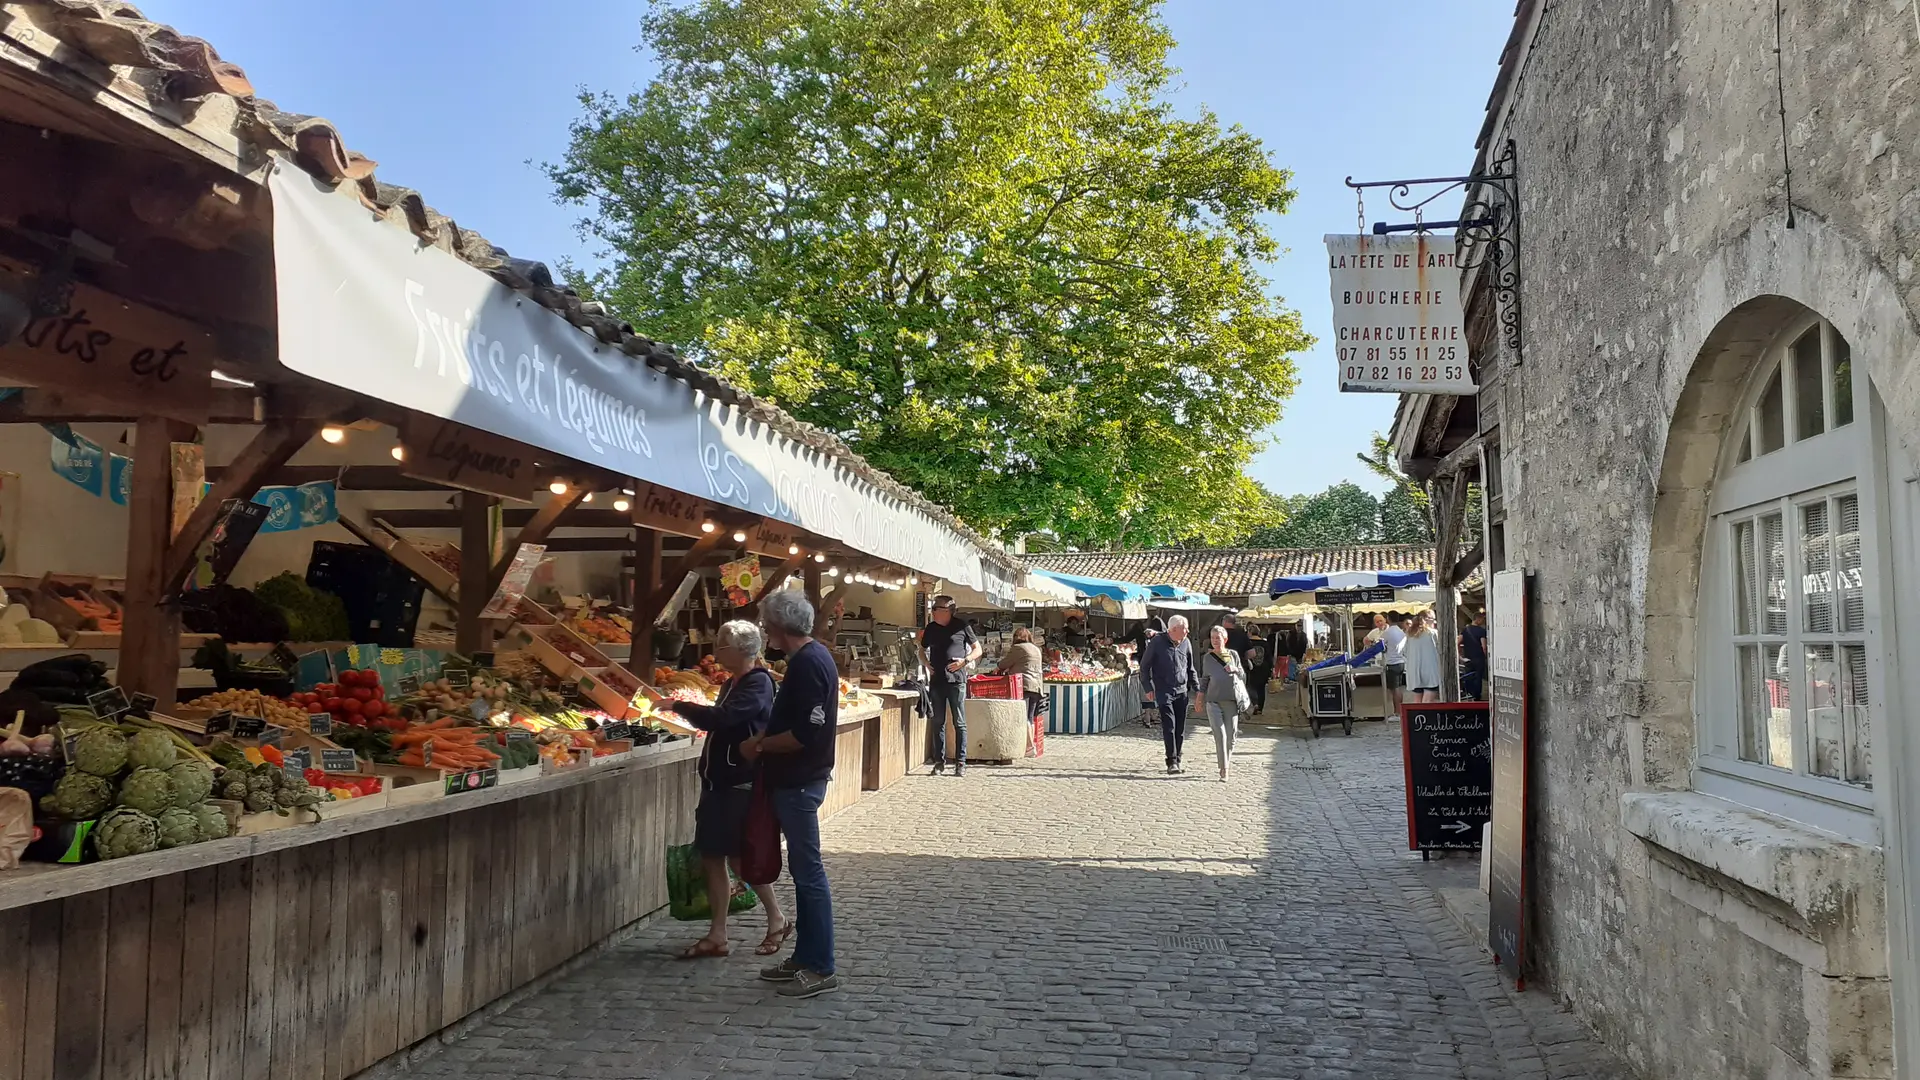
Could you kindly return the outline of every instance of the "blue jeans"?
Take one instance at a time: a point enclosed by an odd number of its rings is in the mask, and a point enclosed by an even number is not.
[[[773,805],[786,841],[789,874],[794,884],[796,897],[796,942],[793,961],[802,968],[824,975],[835,973],[832,904],[829,885],[823,863],[818,812],[827,792],[828,781],[821,780],[797,788],[775,788],[772,792]]]
[[[935,737],[934,757],[937,764],[945,765],[948,761],[946,731],[946,718],[950,711],[953,718],[956,740],[954,763],[965,765],[967,753],[967,733],[964,701],[966,690],[965,683],[934,682],[927,690],[931,699]]]

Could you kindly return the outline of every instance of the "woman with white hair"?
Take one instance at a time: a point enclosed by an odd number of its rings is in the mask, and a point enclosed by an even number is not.
[[[1239,717],[1250,708],[1245,669],[1238,654],[1231,649],[1229,632],[1225,626],[1217,625],[1210,630],[1209,647],[1200,662],[1200,691],[1205,700],[1207,717],[1214,738],[1220,781],[1228,781],[1231,752],[1237,738]]]
[[[681,959],[718,958],[730,955],[727,924],[732,889],[728,866],[738,875],[756,766],[740,749],[743,743],[765,731],[777,690],[770,673],[760,665],[764,640],[760,628],[750,621],[736,620],[725,623],[715,637],[713,658],[730,673],[713,706],[670,699],[663,704],[708,733],[700,760],[701,796],[696,808],[695,845],[702,857],[711,917],[709,932],[679,955]],[[771,886],[757,890],[768,915],[768,932],[756,952],[763,956],[777,953],[795,927],[786,918]]]

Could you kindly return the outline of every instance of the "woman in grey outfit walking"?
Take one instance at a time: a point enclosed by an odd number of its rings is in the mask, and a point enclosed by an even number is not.
[[[1200,690],[1205,699],[1207,716],[1215,744],[1221,782],[1228,781],[1230,758],[1237,737],[1239,717],[1250,708],[1250,698],[1246,683],[1246,672],[1240,657],[1227,646],[1227,629],[1216,625],[1209,634],[1209,647],[1200,661]]]

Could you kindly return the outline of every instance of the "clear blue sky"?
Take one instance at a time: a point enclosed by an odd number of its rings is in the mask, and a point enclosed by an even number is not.
[[[625,92],[643,85],[654,71],[650,59],[634,51],[644,0],[574,0],[553,10],[519,0],[337,0],[292,19],[282,4],[245,0],[143,0],[145,15],[211,42],[224,58],[245,68],[259,93],[286,111],[324,116],[337,124],[350,146],[378,161],[382,180],[419,189],[432,206],[522,258],[591,260],[573,228],[579,209],[555,205],[539,166],[563,154],[578,87]],[[1299,198],[1275,227],[1288,252],[1269,272],[1276,292],[1300,311],[1311,334],[1328,336],[1329,305],[1321,236],[1354,230],[1355,199],[1341,181],[1449,175],[1467,171],[1514,0],[1168,0],[1164,14],[1179,44],[1173,60],[1183,71],[1182,106],[1206,106],[1261,138],[1278,164],[1294,171]],[[1322,344],[1300,359],[1301,385],[1250,474],[1282,494],[1317,491],[1343,479],[1380,487],[1353,457],[1392,422],[1393,396],[1337,393],[1331,350]],[[1370,220],[1386,208],[1383,191],[1369,201]]]

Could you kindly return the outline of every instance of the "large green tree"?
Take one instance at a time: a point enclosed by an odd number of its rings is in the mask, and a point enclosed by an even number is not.
[[[1291,202],[1290,178],[1252,136],[1206,112],[1182,117],[1168,104],[1170,38],[1154,0],[656,0],[641,26],[660,73],[643,92],[623,98],[586,94],[566,158],[549,168],[561,198],[587,206],[586,231],[605,244],[606,271],[574,280],[645,330],[804,419],[839,433],[874,463],[988,530],[1052,533],[1068,544],[1138,546],[1242,535],[1262,502],[1242,469],[1296,383],[1291,355],[1311,345],[1296,316],[1268,293],[1261,266],[1278,255],[1268,220]]]

